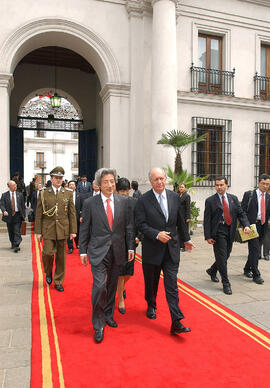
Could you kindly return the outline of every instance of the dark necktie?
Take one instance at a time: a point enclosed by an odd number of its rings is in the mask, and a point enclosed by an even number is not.
[[[58,189],[56,189],[56,195],[55,193],[57,199],[58,195]]]
[[[15,203],[14,192],[12,192],[11,204],[12,212],[12,216],[16,215],[15,214]]]
[[[264,225],[265,221],[265,199],[264,194],[262,191],[261,202],[261,225]]]
[[[230,211],[226,200],[225,199],[224,195],[222,195],[222,201],[224,216],[224,220],[227,225],[230,226],[232,221]]]
[[[113,226],[113,216],[112,209],[110,205],[110,201],[112,200],[108,199],[106,200],[107,202],[107,207],[106,212],[109,225],[111,230],[112,230]]]

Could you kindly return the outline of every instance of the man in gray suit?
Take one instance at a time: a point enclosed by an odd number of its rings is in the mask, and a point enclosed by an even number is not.
[[[126,246],[129,252],[128,255],[128,261],[134,260],[134,254],[135,240],[134,227],[127,198],[114,194],[117,175],[115,169],[101,168],[95,173],[95,180],[100,189],[100,194],[86,199],[83,206],[82,217],[82,221],[80,229],[80,255],[82,264],[87,265],[87,250],[89,257],[93,277],[92,300],[92,321],[95,332],[94,340],[98,343],[104,339],[104,328],[106,323],[112,327],[118,327],[113,318],[118,277],[120,268],[126,262]]]

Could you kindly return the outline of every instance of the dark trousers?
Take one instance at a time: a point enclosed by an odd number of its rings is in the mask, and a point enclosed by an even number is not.
[[[264,235],[263,242],[263,256],[265,257],[269,255],[270,251],[270,226],[268,225]]]
[[[229,284],[228,274],[227,269],[227,261],[230,255],[232,248],[232,243],[230,240],[230,226],[220,223],[215,240],[216,241],[213,247],[215,258],[215,263],[209,268],[214,276],[219,270],[223,284]]]
[[[258,277],[260,276],[260,272],[258,268],[258,262],[259,258],[261,255],[261,247],[264,235],[264,229],[261,224],[260,221],[256,222],[256,226],[259,237],[248,241],[248,259],[245,265],[244,270],[245,271],[252,271],[253,277],[253,278]]]
[[[66,239],[56,240],[44,239],[43,247],[42,256],[44,271],[47,275],[51,275],[53,267],[54,260],[55,258],[55,263],[54,282],[57,286],[64,282],[65,274],[66,250]]]
[[[169,308],[171,316],[172,322],[183,319],[185,317],[179,307],[179,302],[177,280],[177,275],[178,271],[179,263],[174,263],[171,258],[168,248],[167,248],[161,265],[157,265],[149,264],[142,262],[145,286],[145,298],[147,302],[149,307],[152,307],[156,309],[156,300],[161,269],[163,270],[164,279],[164,283],[166,298]]]
[[[74,237],[75,246],[77,247],[79,243],[79,232],[80,222],[77,221],[77,233],[75,239]],[[73,239],[69,239],[68,237],[67,241],[68,249],[72,249],[74,248],[73,243]]]
[[[104,328],[106,324],[106,320],[113,318],[114,311],[115,305],[115,297],[117,288],[118,278],[120,270],[120,265],[116,264],[115,259],[112,248],[110,248],[108,252],[102,261],[102,262],[97,265],[91,265],[91,269],[93,277],[92,298],[92,321],[94,330]]]
[[[20,244],[22,240],[21,235],[21,217],[19,212],[16,212],[14,216],[11,217],[11,221],[7,223],[7,227],[9,236],[9,239],[13,248],[18,247]]]

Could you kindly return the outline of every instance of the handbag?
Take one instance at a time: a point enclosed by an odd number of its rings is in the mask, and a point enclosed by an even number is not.
[[[21,226],[21,235],[26,235],[26,222],[24,221],[22,221]]]

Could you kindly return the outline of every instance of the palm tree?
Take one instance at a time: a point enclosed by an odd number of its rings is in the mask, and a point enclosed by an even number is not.
[[[173,147],[176,155],[175,160],[174,172],[179,175],[183,171],[182,160],[181,154],[183,151],[189,144],[196,143],[203,141],[208,134],[204,134],[198,137],[194,134],[189,134],[183,131],[176,130],[172,130],[162,134],[161,139],[156,144],[161,144],[167,147]]]

